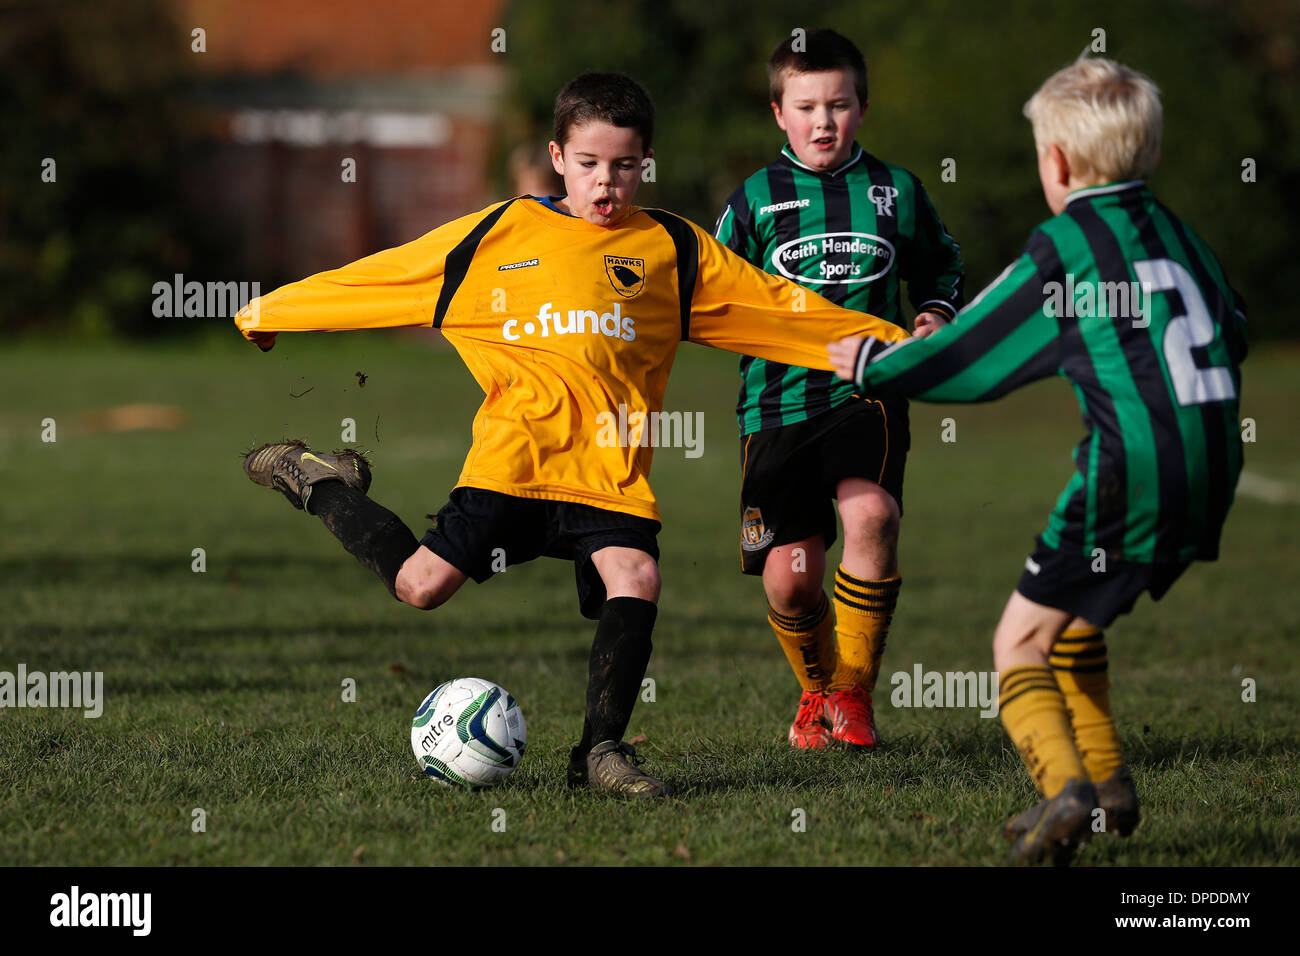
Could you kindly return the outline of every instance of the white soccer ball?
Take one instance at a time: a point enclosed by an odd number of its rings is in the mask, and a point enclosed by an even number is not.
[[[526,727],[522,712],[514,698],[496,683],[478,678],[458,678],[442,684],[426,697],[412,720],[411,737],[412,748],[422,771],[443,785],[476,788],[494,786],[511,773],[518,764],[526,746]]]

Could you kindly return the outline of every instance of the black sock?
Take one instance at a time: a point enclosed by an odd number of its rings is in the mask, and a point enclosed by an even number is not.
[[[309,513],[316,515],[358,561],[378,574],[395,598],[395,578],[405,561],[418,549],[419,544],[410,530],[397,516],[358,490],[348,486],[341,481],[327,480],[312,486],[306,508]]]
[[[595,744],[608,740],[621,741],[629,723],[652,650],[651,636],[658,609],[653,602],[634,597],[615,597],[607,600],[603,605],[590,656],[586,711],[582,740],[574,752],[575,757],[584,757]]]

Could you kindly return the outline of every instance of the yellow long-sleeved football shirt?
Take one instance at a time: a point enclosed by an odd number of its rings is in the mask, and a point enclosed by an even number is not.
[[[865,313],[841,309],[817,294],[751,266],[693,223],[660,210],[637,207],[613,227],[597,226],[526,197],[501,203],[448,223],[411,242],[285,286],[251,302],[234,319],[244,336],[268,351],[281,331],[324,331],[407,326],[439,327],[487,395],[473,424],[473,442],[457,484],[528,498],[568,501],[660,520],[648,477],[654,448],[613,444],[602,424],[624,406],[629,420],[660,411],[677,345],[685,340],[805,368],[830,370],[825,344],[848,335],[869,334],[892,342],[908,335],[897,326]]]

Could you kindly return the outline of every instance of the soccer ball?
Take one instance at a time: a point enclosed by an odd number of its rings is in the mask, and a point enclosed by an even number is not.
[[[522,712],[514,698],[496,683],[478,678],[459,678],[442,684],[426,697],[413,717],[411,731],[412,748],[422,771],[443,785],[478,788],[496,785],[513,771],[525,751],[526,727]]]

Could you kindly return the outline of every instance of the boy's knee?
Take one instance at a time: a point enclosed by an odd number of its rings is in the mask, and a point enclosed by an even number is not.
[[[816,609],[822,594],[822,575],[794,570],[791,562],[772,561],[777,555],[773,554],[768,556],[768,564],[764,576],[764,587],[769,604],[780,613],[791,616],[801,615]]]
[[[436,564],[432,564],[417,551],[401,568],[396,578],[394,588],[396,597],[403,602],[418,609],[431,610],[440,606],[450,599],[464,580],[464,576],[441,573],[441,568]]]
[[[839,507],[846,539],[862,541],[881,541],[896,542],[900,524],[900,513],[897,503],[891,494],[879,485],[871,484],[869,488],[858,492],[848,499],[841,497]]]
[[[639,553],[640,557],[632,559],[623,565],[621,576],[621,589],[635,596],[657,601],[660,592],[662,580],[657,562],[649,554]]]
[[[1001,628],[994,632],[992,647],[995,670],[1000,672],[1008,669],[1012,666],[1024,662],[1022,650],[1026,635],[1022,634],[1014,634]]]
[[[395,592],[398,599],[418,609],[431,610],[443,604],[451,596],[435,584],[417,579],[414,575],[408,575],[403,572],[398,575],[395,584]]]
[[[611,548],[596,552],[592,559],[604,583],[608,597],[634,597],[657,602],[661,587],[661,577],[657,561],[648,553],[632,548]]]
[[[1000,672],[1012,667],[1030,664],[1046,664],[1052,645],[1074,616],[1058,609],[1036,604],[1016,591],[1010,597],[995,631],[993,642],[994,666]]]

